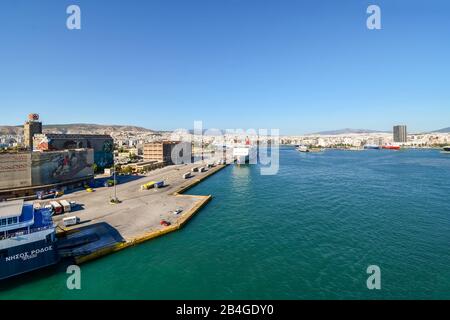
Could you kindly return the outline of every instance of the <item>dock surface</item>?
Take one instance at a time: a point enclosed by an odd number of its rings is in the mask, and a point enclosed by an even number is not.
[[[65,195],[58,200],[65,199],[75,201],[81,205],[82,209],[54,217],[54,222],[58,224],[59,232],[68,233],[73,232],[80,228],[93,224],[106,223],[118,232],[124,241],[85,256],[79,256],[74,260],[79,264],[148,240],[179,229],[201,208],[211,199],[211,195],[184,195],[183,192],[225,167],[227,165],[218,165],[209,169],[205,172],[194,172],[190,179],[183,179],[183,174],[201,165],[197,164],[177,165],[170,166],[155,170],[146,175],[140,176],[132,176],[134,180],[123,183],[117,185],[117,196],[121,203],[112,205],[109,201],[115,192],[113,187],[104,187],[95,189],[92,193],[82,190]],[[62,224],[62,218],[75,215],[80,218],[81,224],[65,229]],[[141,191],[141,185],[152,181],[165,181],[166,187]],[[170,226],[164,226],[160,225],[161,219],[170,222]],[[178,215],[172,214],[175,210],[181,208],[182,212]]]

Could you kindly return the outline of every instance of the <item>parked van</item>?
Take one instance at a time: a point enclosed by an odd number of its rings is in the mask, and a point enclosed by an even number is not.
[[[65,227],[70,226],[78,224],[80,221],[80,219],[79,218],[75,216],[73,216],[69,217],[63,218],[63,223]]]

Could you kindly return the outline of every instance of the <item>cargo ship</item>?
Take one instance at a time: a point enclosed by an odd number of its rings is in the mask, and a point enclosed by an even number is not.
[[[56,238],[55,225],[53,224],[51,211],[45,208],[39,209],[35,209],[32,204],[24,203],[23,199],[15,201],[0,202],[0,280],[56,264],[59,260],[59,256],[56,249]]]

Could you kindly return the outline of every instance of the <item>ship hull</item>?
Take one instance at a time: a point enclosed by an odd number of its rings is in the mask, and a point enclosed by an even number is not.
[[[0,250],[0,280],[6,279],[18,275],[59,263],[59,257],[54,242],[49,242],[44,240],[34,242],[25,244]]]

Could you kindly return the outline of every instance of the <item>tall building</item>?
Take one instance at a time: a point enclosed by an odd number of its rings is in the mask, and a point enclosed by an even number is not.
[[[190,163],[192,160],[192,147],[191,143],[187,142],[169,141],[160,141],[158,142],[153,142],[144,144],[143,150],[143,154],[144,160],[149,161],[155,161],[162,162],[165,164],[173,164]],[[172,156],[173,152],[175,154]]]
[[[25,122],[24,127],[24,143],[26,148],[32,151],[33,149],[33,139],[34,135],[38,134],[42,134],[42,124],[39,120],[39,115],[37,114],[29,114],[28,119],[29,120]]]
[[[398,142],[402,143],[403,142],[407,142],[407,126],[405,125],[397,125],[393,127],[393,134],[394,142]]]

